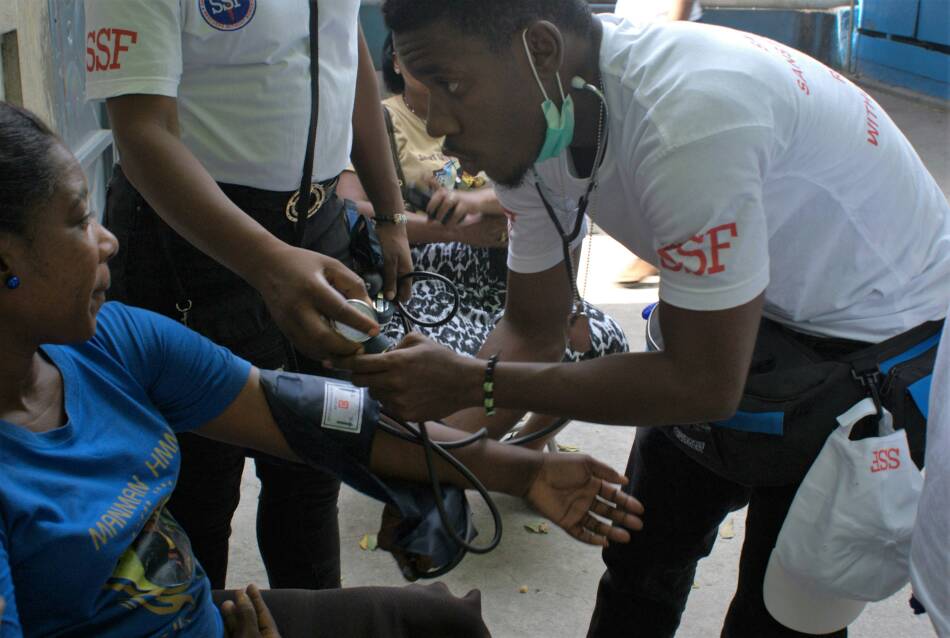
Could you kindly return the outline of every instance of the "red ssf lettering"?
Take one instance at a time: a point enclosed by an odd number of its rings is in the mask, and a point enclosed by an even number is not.
[[[672,272],[682,271],[697,276],[710,275],[725,271],[726,267],[720,262],[720,253],[732,247],[731,241],[721,241],[721,234],[725,233],[726,237],[738,238],[736,222],[732,222],[712,228],[704,234],[691,237],[687,241],[669,245],[657,250],[663,268]]]
[[[706,258],[702,248],[691,250],[686,250],[682,247],[689,243],[703,244],[704,240],[702,235],[692,237],[685,242],[670,245],[659,249],[658,253],[660,257],[662,267],[673,272],[677,272],[684,269],[686,266],[685,262],[677,259],[676,256],[687,258],[693,257],[699,260],[699,266],[695,269],[686,268],[686,272],[693,274],[701,274],[705,272]]]
[[[350,405],[349,401],[344,399],[340,399],[337,401],[337,405],[338,409],[345,410],[349,409]]]
[[[86,37],[87,46],[86,51],[86,72],[110,70],[116,70],[121,68],[120,54],[129,50],[129,46],[137,43],[139,33],[130,30],[117,28],[103,28],[96,31],[90,31]]]
[[[882,448],[873,452],[873,458],[871,466],[871,472],[874,473],[898,469],[901,465],[900,458],[900,448]]]
[[[724,271],[725,267],[721,265],[718,258],[721,250],[729,249],[732,243],[726,242],[719,243],[718,238],[719,232],[728,231],[732,238],[737,237],[737,228],[735,223],[730,223],[715,227],[709,230],[707,234],[710,236],[711,246],[712,265],[707,274],[713,274]]]

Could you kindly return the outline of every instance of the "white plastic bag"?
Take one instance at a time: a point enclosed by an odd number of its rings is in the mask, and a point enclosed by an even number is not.
[[[767,570],[763,592],[768,610],[782,624],[806,633],[829,633],[845,627],[859,615],[866,601],[879,601],[895,593],[909,581],[909,559],[910,545],[923,478],[911,459],[906,434],[903,430],[894,431],[891,415],[885,410],[879,426],[880,436],[853,441],[848,438],[855,423],[876,412],[872,399],[864,399],[838,418],[840,426],[831,434],[799,487],[777,540]]]

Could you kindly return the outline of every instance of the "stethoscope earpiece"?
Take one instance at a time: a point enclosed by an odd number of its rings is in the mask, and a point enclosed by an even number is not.
[[[576,90],[586,90],[596,95],[602,103],[605,110],[607,109],[606,99],[602,91],[597,87],[589,83],[583,78],[579,76],[574,76],[571,80],[571,87]]]

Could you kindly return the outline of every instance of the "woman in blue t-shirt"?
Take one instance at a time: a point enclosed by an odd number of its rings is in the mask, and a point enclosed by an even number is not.
[[[443,586],[320,591],[212,592],[186,535],[164,508],[176,481],[180,461],[176,433],[186,431],[298,461],[274,420],[259,381],[260,371],[174,321],[145,311],[104,301],[109,284],[108,263],[118,244],[87,207],[88,191],[81,167],[59,139],[31,113],[0,102],[0,350],[0,549],[0,599],[4,599],[0,636],[196,636],[285,636],[485,636],[477,591],[456,599]],[[618,490],[622,475],[584,455],[544,455],[487,441],[453,451],[491,490],[526,496],[535,507],[581,541],[598,545],[629,540],[629,532],[609,522],[639,530],[640,504]],[[421,448],[386,434],[373,437],[368,465],[377,474],[419,481],[427,479]],[[429,431],[436,440],[462,439],[463,433],[433,424]],[[464,481],[443,467],[441,476],[464,487]]]

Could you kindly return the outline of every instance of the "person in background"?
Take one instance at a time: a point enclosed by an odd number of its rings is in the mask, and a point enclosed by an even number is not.
[[[508,220],[485,174],[471,175],[462,171],[457,160],[443,152],[444,137],[433,137],[426,132],[429,90],[401,66],[393,49],[391,33],[383,44],[382,75],[386,87],[393,95],[383,101],[391,131],[391,142],[395,165],[405,186],[432,191],[428,209],[417,212],[409,211],[408,235],[414,263],[418,269],[443,275],[456,283],[461,298],[459,311],[449,323],[435,328],[417,327],[419,332],[461,354],[475,356],[504,312],[508,272],[506,263]],[[582,342],[579,338],[569,339],[564,355],[564,361],[578,361],[630,350],[623,330],[613,318],[586,302],[584,307],[589,320],[589,337]],[[446,300],[444,283],[423,281],[414,284],[410,308],[422,318],[431,320],[443,317]],[[340,196],[356,201],[359,212],[371,216],[373,209],[355,173],[348,170],[341,175]],[[553,423],[551,417],[531,416],[519,431],[526,436]],[[394,320],[386,329],[388,335],[397,342],[406,335],[400,322]],[[540,439],[528,445],[541,448],[546,440]]]
[[[320,458],[291,447],[274,417],[257,368],[170,318],[105,299],[110,283],[109,261],[119,250],[116,237],[98,223],[82,168],[61,140],[30,112],[0,101],[0,312],[5,326],[0,335],[0,466],[0,637],[11,638],[50,636],[230,638],[303,638],[444,636],[483,638],[489,634],[481,618],[479,592],[455,599],[444,585],[326,590],[214,591],[185,532],[166,508],[180,470],[180,451],[174,432],[188,431],[293,462]],[[628,529],[641,528],[642,507],[619,489],[623,476],[587,455],[547,455],[483,439],[450,452],[492,490],[521,496],[575,538],[594,545],[629,542]],[[379,429],[354,456],[374,474],[426,484],[429,476],[423,448]],[[433,440],[453,442],[469,435],[438,424],[428,425]],[[465,487],[467,480],[439,458],[435,469],[442,481]]]
[[[299,246],[293,204],[302,177],[311,115],[310,1],[223,3],[211,0],[85,0],[87,99],[105,99],[120,158],[109,189],[103,222],[121,239],[109,297],[175,318],[260,367],[320,371],[319,356],[352,351],[356,346],[331,329],[326,319],[338,320],[368,332],[378,330],[374,322],[344,303],[345,298],[368,299],[363,281],[353,272],[346,215],[334,187],[351,154],[376,208],[391,213],[402,212],[402,201],[388,149],[373,64],[358,23],[359,0],[318,1],[319,97],[310,209]],[[257,523],[258,543],[271,587],[329,588],[341,586],[337,506],[339,482],[328,473],[253,454],[261,486]],[[183,468],[169,507],[186,530],[215,588],[225,586],[231,518],[239,502],[245,450],[182,432]],[[378,218],[377,229],[387,263],[385,291],[390,298],[396,293],[396,275],[411,268],[404,227]]]
[[[696,21],[702,17],[702,9],[700,0],[617,0],[613,13],[634,22],[654,22],[687,20]]]
[[[702,8],[699,0],[618,0],[614,9],[614,14],[637,23],[648,22],[680,21],[684,20],[697,21],[702,17]],[[659,271],[656,265],[638,256],[634,255],[632,260],[620,271],[615,280],[617,284],[633,287],[645,285],[655,285],[658,281]]]

